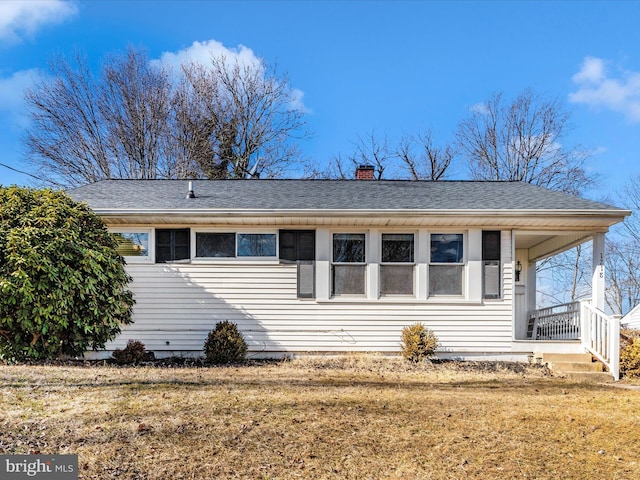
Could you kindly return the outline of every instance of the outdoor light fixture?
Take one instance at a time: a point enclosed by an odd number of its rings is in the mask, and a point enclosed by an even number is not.
[[[518,282],[520,281],[520,275],[522,271],[522,265],[520,261],[518,259],[515,265],[515,281]]]

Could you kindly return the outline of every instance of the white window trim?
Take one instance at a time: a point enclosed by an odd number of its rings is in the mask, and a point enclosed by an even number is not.
[[[109,232],[117,234],[118,233],[148,233],[148,252],[146,256],[123,256],[127,264],[134,264],[155,263],[155,229],[151,227],[143,227],[139,228],[135,227],[109,227]]]
[[[269,230],[255,229],[219,228],[191,228],[191,260],[195,263],[233,263],[237,264],[246,263],[262,263],[267,264],[272,263],[276,264],[279,263],[279,235],[278,230],[268,229]],[[196,257],[196,233],[224,233],[235,234],[234,257]],[[275,235],[275,256],[238,256],[238,234],[271,234]]]

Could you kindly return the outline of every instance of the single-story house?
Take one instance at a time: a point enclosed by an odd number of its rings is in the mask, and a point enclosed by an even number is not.
[[[272,357],[303,352],[399,352],[402,327],[421,321],[438,335],[442,357],[524,359],[538,352],[583,352],[592,350],[609,362],[610,320],[604,313],[604,239],[609,227],[623,220],[630,211],[520,182],[443,181],[297,180],[106,180],[68,191],[74,199],[87,203],[120,238],[135,297],[134,320],[102,354],[124,347],[129,339],[138,339],[157,355],[200,355],[208,332],[221,320],[234,321],[246,338],[251,356]],[[593,242],[593,296],[589,303],[536,311],[536,262],[587,241]],[[367,177],[366,167],[357,177]]]

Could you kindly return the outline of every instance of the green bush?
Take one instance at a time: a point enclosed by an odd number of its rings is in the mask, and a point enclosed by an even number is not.
[[[433,331],[425,327],[421,323],[417,323],[410,326],[404,327],[402,331],[402,347],[401,351],[404,358],[414,363],[418,363],[432,356],[435,352],[439,345],[437,337]]]
[[[53,359],[62,355],[79,356],[89,349],[100,349],[120,332],[121,325],[130,323],[133,302],[133,294],[126,288],[130,278],[125,271],[123,258],[118,255],[116,239],[107,230],[100,218],[83,205],[74,201],[62,192],[14,187],[0,188],[0,358],[16,361],[46,359]]]
[[[620,371],[626,376],[633,377],[640,377],[640,330],[623,329],[621,333]]]
[[[243,336],[239,331],[236,324],[226,320],[217,323],[214,330],[209,333],[207,339],[204,344],[204,349],[206,360],[214,364],[220,364],[239,363],[245,360],[247,349],[247,345]]]
[[[129,340],[125,348],[123,349],[116,349],[112,354],[112,359],[117,363],[122,365],[125,364],[135,364],[147,361],[150,361],[154,359],[153,353],[147,351],[143,343],[137,340]]]

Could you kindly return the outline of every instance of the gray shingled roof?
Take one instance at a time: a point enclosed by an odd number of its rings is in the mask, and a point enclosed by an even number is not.
[[[186,199],[188,180],[106,180],[68,191],[75,200],[86,202],[94,210],[198,210],[324,210],[508,210],[557,210],[624,211],[608,205],[584,199],[525,183],[515,182],[440,181],[434,182],[398,181],[312,180],[193,180],[196,199]]]

